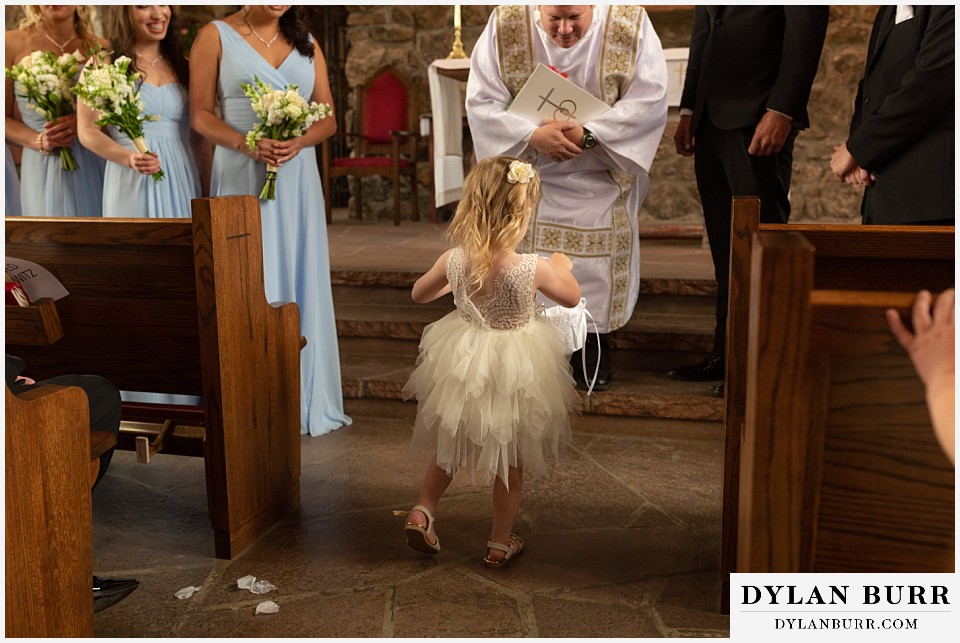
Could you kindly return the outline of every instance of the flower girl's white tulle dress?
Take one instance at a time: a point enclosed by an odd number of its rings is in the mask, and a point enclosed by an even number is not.
[[[525,473],[545,472],[547,456],[557,457],[560,447],[571,440],[570,415],[580,411],[580,401],[558,331],[539,312],[534,300],[533,283],[538,255],[523,255],[496,276],[492,293],[473,300],[467,294],[468,267],[463,250],[457,247],[449,256],[447,270],[457,309],[424,329],[416,367],[403,390],[405,398],[417,398],[418,410],[411,446],[437,451],[437,464],[451,476],[463,469],[488,482],[496,476],[507,482],[509,466],[522,466]]]

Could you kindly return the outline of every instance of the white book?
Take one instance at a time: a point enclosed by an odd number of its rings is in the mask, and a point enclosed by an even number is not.
[[[524,118],[539,126],[547,117],[562,121],[574,119],[581,124],[589,123],[609,110],[609,106],[548,67],[539,63],[536,68],[510,105],[508,111]]]

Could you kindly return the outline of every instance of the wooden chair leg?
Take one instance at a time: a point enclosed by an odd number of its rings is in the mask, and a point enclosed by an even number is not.
[[[411,221],[419,221],[418,182],[416,168],[411,177],[411,208],[412,206],[411,217]]]
[[[394,226],[400,226],[401,212],[400,185],[400,177],[398,168],[395,168],[392,176],[393,200],[393,206]]]
[[[362,220],[362,177],[358,175],[356,179],[355,199],[354,202],[355,210],[354,215],[357,220]]]

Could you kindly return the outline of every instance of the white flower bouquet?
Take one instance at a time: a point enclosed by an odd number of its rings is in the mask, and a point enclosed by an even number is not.
[[[140,75],[138,72],[128,73],[131,61],[127,56],[120,56],[112,64],[104,62],[98,58],[94,64],[87,67],[80,81],[72,90],[86,105],[100,113],[101,117],[96,121],[97,125],[113,125],[129,138],[137,151],[142,154],[148,153],[149,149],[144,137],[143,122],[156,120],[160,117],[144,114],[144,104],[135,82]],[[162,169],[152,175],[156,183],[166,178]]]
[[[27,100],[27,105],[49,122],[53,121],[62,116],[74,113],[75,109],[71,87],[84,59],[80,52],[66,53],[57,58],[52,52],[39,50],[25,57],[17,64],[5,70],[6,75],[15,81],[20,91],[17,95]],[[78,168],[70,147],[60,147],[59,151],[63,170],[74,171]]]
[[[297,85],[293,84],[284,89],[273,90],[271,85],[265,83],[255,76],[255,84],[241,84],[245,95],[251,99],[251,106],[256,116],[262,120],[247,134],[246,141],[250,150],[254,150],[257,142],[263,138],[284,141],[303,135],[315,123],[333,113],[330,105],[313,102],[308,103],[297,91]],[[263,199],[275,200],[275,189],[278,167],[267,163],[266,181],[258,198]]]

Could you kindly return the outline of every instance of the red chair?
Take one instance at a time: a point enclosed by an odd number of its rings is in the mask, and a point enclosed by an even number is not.
[[[355,141],[351,157],[332,158],[329,140],[322,143],[323,163],[322,176],[327,222],[331,222],[331,201],[330,182],[332,178],[347,176],[357,177],[354,195],[355,217],[362,218],[362,176],[386,176],[392,179],[394,224],[399,226],[401,213],[400,177],[409,177],[411,220],[419,220],[417,192],[416,161],[419,135],[416,130],[418,125],[416,88],[393,66],[386,66],[376,71],[365,84],[356,88],[358,132],[339,132],[335,134]]]

